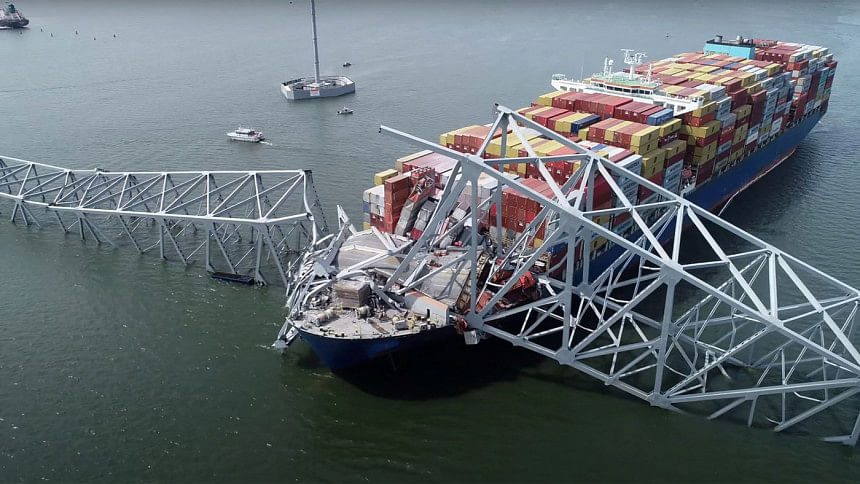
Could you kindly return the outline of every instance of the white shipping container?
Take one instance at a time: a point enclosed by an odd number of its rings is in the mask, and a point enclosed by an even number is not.
[[[777,132],[781,129],[783,120],[781,117],[774,120],[771,126],[771,131],[772,133]]]
[[[368,190],[370,198],[369,199],[369,203],[374,204],[380,205],[384,205],[384,185],[375,186]]]

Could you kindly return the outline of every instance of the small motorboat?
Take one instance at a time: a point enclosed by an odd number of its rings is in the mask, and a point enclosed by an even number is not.
[[[231,140],[233,140],[258,143],[264,140],[263,133],[259,131],[247,128],[238,127],[235,131],[226,133]]]
[[[348,67],[352,65],[349,61],[343,63],[343,67]]]
[[[353,114],[354,112],[353,110],[345,106],[341,108],[337,111],[338,116],[339,115],[344,115]]]

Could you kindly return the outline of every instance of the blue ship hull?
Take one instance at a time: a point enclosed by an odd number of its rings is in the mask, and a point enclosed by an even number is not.
[[[772,141],[724,173],[702,185],[693,192],[687,195],[688,199],[700,206],[713,210],[725,203],[730,197],[746,188],[786,159],[816,125],[823,113],[816,111]],[[367,361],[379,356],[424,345],[456,335],[452,326],[409,335],[385,338],[361,339],[350,339],[323,337],[300,330],[300,335],[331,370],[338,371]],[[623,253],[623,247],[613,246],[592,261],[590,266],[592,277],[599,275],[615,260]]]
[[[452,337],[456,334],[453,326],[446,326],[441,328],[395,337],[382,337],[370,339],[349,339],[324,337],[298,329],[302,339],[306,341],[325,364],[333,371],[339,371],[362,363],[380,356],[429,344]]]

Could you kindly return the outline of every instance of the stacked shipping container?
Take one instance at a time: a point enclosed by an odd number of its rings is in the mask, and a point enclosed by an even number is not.
[[[555,91],[539,96],[534,104],[517,111],[530,120],[575,141],[606,158],[677,194],[694,183],[697,187],[728,170],[749,154],[816,109],[826,110],[837,62],[825,47],[761,40],[754,59],[704,52],[682,54],[650,64],[653,78],[663,82],[658,91],[660,95],[702,100],[702,106],[676,118],[670,108],[610,94]],[[374,187],[365,192],[365,226],[393,233],[412,189],[411,173],[418,171],[431,173],[436,186],[435,195],[448,183],[455,160],[425,150],[397,160],[396,169],[377,173]],[[502,243],[515,237],[533,220],[542,207],[514,190],[505,189],[501,196]],[[491,125],[472,125],[440,135],[440,145],[462,152],[475,154],[490,133]],[[484,155],[485,159],[527,157],[530,153],[509,129],[503,153],[501,131],[494,132]],[[534,163],[507,164],[499,168],[545,196],[554,196]],[[520,128],[535,154],[544,157],[574,153],[560,142],[541,137],[537,131]],[[646,203],[656,199],[652,191],[624,178],[614,180],[630,202]],[[603,209],[621,205],[607,182],[597,175],[592,208]],[[546,162],[547,171],[557,184],[564,184],[582,166],[576,161]],[[634,229],[629,213],[595,220],[623,235]],[[409,235],[416,238],[436,204],[410,208],[410,216],[417,219]],[[492,195],[495,184],[484,184],[478,188],[481,202]],[[494,204],[484,223],[496,227],[496,208]],[[535,245],[541,242],[547,231],[543,223],[536,235]],[[605,246],[605,240],[594,239],[591,248],[598,250]],[[644,73],[650,66],[640,66],[636,71]],[[466,202],[458,210],[469,210]],[[567,249],[553,251],[556,256]]]

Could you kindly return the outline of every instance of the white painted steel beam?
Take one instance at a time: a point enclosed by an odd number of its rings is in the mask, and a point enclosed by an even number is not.
[[[468,286],[468,307],[454,315],[471,328],[551,358],[659,407],[695,412],[714,419],[742,413],[749,424],[787,431],[798,429],[855,446],[860,430],[860,353],[855,346],[859,291],[804,263],[700,207],[503,106],[497,106],[498,115],[477,154],[464,154],[384,126],[379,130],[416,146],[454,158],[459,178],[453,176],[420,238],[395,255],[401,263],[379,292],[395,299],[425,280],[425,256],[438,248],[451,210],[467,190],[471,195],[466,251],[473,267]],[[501,216],[487,216],[488,205],[499,204],[503,188],[510,188],[541,205],[540,213],[517,234],[500,228]],[[515,163],[532,163],[547,181],[553,194],[545,195],[498,171],[500,166]],[[522,134],[522,126],[571,148],[576,156],[540,158]],[[523,159],[486,159],[482,157],[495,130],[502,129],[502,151],[511,137],[522,143],[529,156]],[[527,272],[535,274],[540,289],[536,300],[521,301],[510,307],[499,305]],[[546,163],[565,159],[580,161],[579,171],[563,184],[553,182]],[[596,215],[626,215],[633,220],[633,231],[622,234],[595,222]],[[488,201],[474,199],[479,176],[490,176],[500,184]],[[647,188],[654,194],[646,200],[627,199],[621,184]],[[843,428],[833,429],[829,438],[815,419],[826,413],[837,418]],[[598,205],[594,196],[598,182],[608,185],[613,206]],[[296,293],[304,296],[321,287],[319,279],[308,273]],[[342,239],[307,259],[331,260]],[[487,280],[478,280],[477,260],[483,252],[489,264]],[[293,297],[291,310],[302,311],[302,297]],[[488,282],[504,272],[509,278],[497,283]],[[549,270],[541,273],[535,264],[542,259]],[[541,240],[536,237],[540,226],[545,226]]]
[[[89,235],[98,243],[117,245],[128,243],[141,253],[156,249],[161,256],[187,264],[202,261],[207,270],[251,275],[259,282],[274,281],[289,287],[291,274],[285,269],[308,245],[313,246],[323,239],[328,230],[309,170],[234,171],[111,172],[99,169],[75,170],[0,155],[0,211],[11,204],[11,219],[40,227],[50,224],[59,225],[64,232],[69,232],[68,219],[75,218],[82,239]],[[210,244],[214,239],[219,257],[213,257]]]

